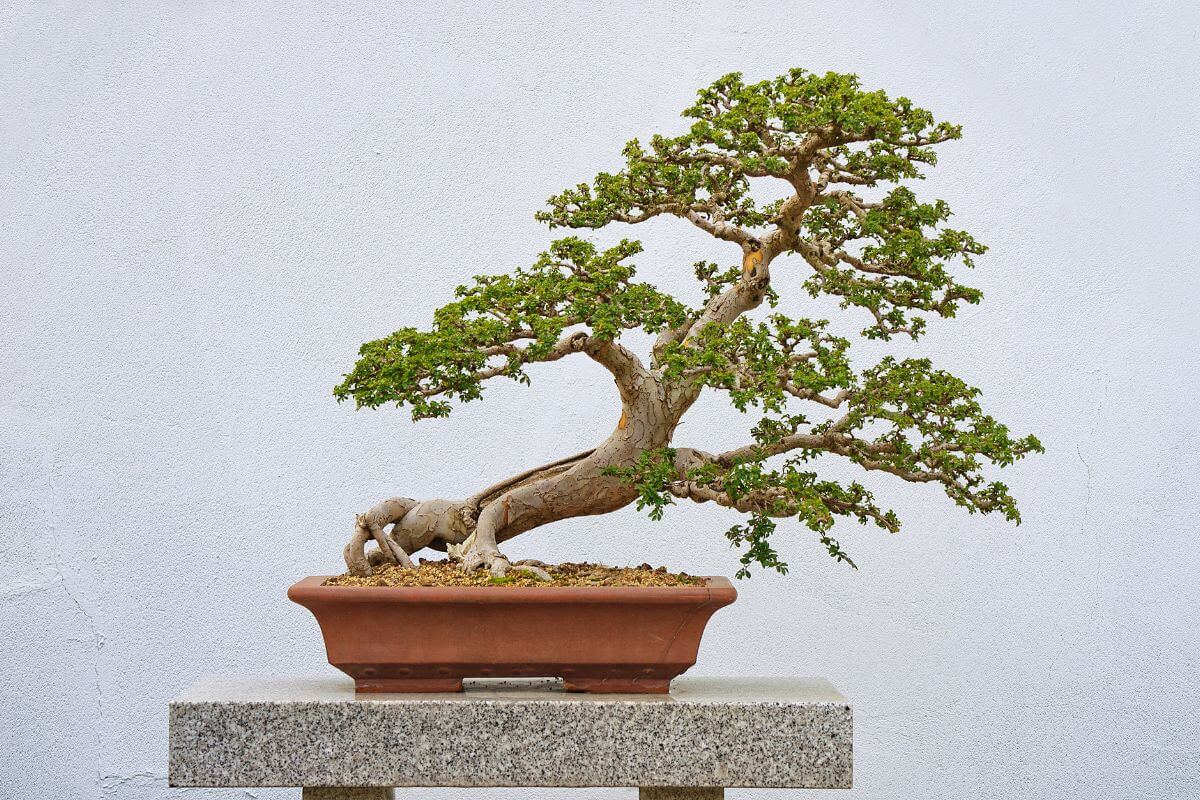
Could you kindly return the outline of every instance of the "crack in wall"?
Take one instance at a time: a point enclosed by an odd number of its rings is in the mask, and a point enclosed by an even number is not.
[[[1094,561],[1092,599],[1086,620],[1070,644],[1065,644],[1055,652],[1047,672],[1047,684],[1051,680],[1057,664],[1070,647],[1076,645],[1091,627],[1095,619],[1100,601],[1100,585],[1101,551],[1100,534],[1098,530],[1094,543]],[[1087,522],[1090,515],[1093,492],[1093,471],[1088,461],[1084,458],[1081,446],[1077,441],[1075,448],[1078,460],[1083,465],[1085,474],[1085,494],[1083,506],[1080,513],[1078,533],[1081,540],[1086,536]],[[1093,438],[1098,427],[1100,416],[1104,406],[1103,394],[1101,391],[1095,414],[1095,420],[1090,433]]]
[[[167,783],[167,777],[150,771],[145,771],[124,775],[100,775],[100,791],[105,795],[126,784],[143,779],[147,780],[151,783]]]
[[[106,797],[114,794],[123,787],[132,783],[142,782],[151,786],[162,785],[175,795],[207,794],[212,792],[211,788],[193,787],[169,787],[167,775],[147,770],[128,774],[111,774],[99,776],[101,796]],[[241,788],[240,792],[246,797],[253,798],[259,797],[258,792],[245,788]],[[237,788],[228,788],[229,792],[239,791]]]
[[[64,519],[54,478],[57,467],[56,451],[52,443],[49,452],[49,464],[46,481],[50,502],[50,511],[48,523],[51,545],[51,562],[57,581],[79,614],[85,621],[90,637],[76,639],[83,643],[91,642],[91,666],[96,709],[96,722],[94,726],[96,770],[95,782],[97,798],[105,794],[102,745],[102,730],[104,721],[103,692],[99,669],[100,652],[104,644],[104,637],[97,625],[96,620],[69,582],[62,567],[63,562],[59,520]]]

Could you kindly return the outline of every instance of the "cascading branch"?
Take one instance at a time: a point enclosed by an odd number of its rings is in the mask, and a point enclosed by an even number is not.
[[[411,565],[410,554],[426,546],[447,551],[467,569],[542,571],[539,562],[509,562],[498,548],[504,540],[559,519],[605,513],[635,503],[656,519],[678,498],[724,506],[745,515],[726,535],[743,550],[741,577],[755,564],[787,572],[771,542],[779,519],[793,518],[812,531],[832,557],[853,564],[830,531],[839,517],[896,531],[900,521],[862,485],[820,478],[817,457],[841,457],[868,472],[885,472],[909,482],[939,484],[956,505],[1021,521],[1007,486],[984,477],[985,466],[1005,466],[1042,447],[1034,436],[1016,437],[981,408],[978,390],[923,359],[885,359],[857,372],[850,361],[850,340],[829,333],[827,321],[772,314],[761,322],[746,316],[765,301],[777,305],[771,269],[782,256],[784,287],[837,298],[842,308],[863,314],[866,339],[920,338],[929,315],[952,318],[962,303],[978,304],[982,293],[955,280],[954,269],[971,267],[985,248],[968,233],[945,226],[951,213],[944,201],[921,201],[907,184],[936,163],[935,146],[960,137],[961,127],[939,121],[907,99],[862,90],[855,75],[794,71],[752,85],[733,73],[705,88],[683,117],[693,120],[687,133],[626,144],[622,168],[554,196],[536,217],[553,228],[591,229],[672,215],[739,249],[739,260],[727,269],[705,261],[692,267],[707,300],[694,308],[635,278],[631,259],[642,247],[628,239],[605,251],[578,237],[559,238],[530,268],[476,279],[436,313],[429,331],[406,328],[362,346],[359,361],[334,393],[361,406],[407,405],[414,419],[447,416],[453,402],[479,399],[485,381],[503,377],[527,383],[526,365],[582,354],[612,373],[623,407],[613,433],[595,448],[513,476],[463,500],[391,498],[360,515],[345,555],[349,571],[362,575],[381,562]],[[675,445],[675,428],[705,388],[725,392],[736,409],[758,416],[743,446],[718,454]],[[646,361],[620,343],[621,334],[637,328],[657,337]],[[751,179],[783,186],[786,198],[763,203],[752,194]]]

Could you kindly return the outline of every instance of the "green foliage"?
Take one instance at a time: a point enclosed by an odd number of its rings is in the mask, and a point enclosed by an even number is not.
[[[634,465],[626,468],[614,467],[605,471],[638,489],[638,510],[649,509],[649,518],[660,521],[666,508],[678,497],[717,501],[747,514],[746,522],[730,527],[726,534],[732,545],[743,547],[738,577],[746,577],[752,564],[786,574],[789,568],[771,545],[770,538],[777,528],[773,518],[794,518],[816,533],[820,542],[831,556],[854,567],[854,563],[829,533],[837,517],[851,517],[863,524],[871,522],[890,531],[898,530],[899,522],[893,512],[880,509],[874,502],[872,494],[856,481],[844,486],[836,482],[820,479],[815,472],[803,468],[803,457],[789,459],[777,468],[767,467],[764,456],[750,458],[727,466],[713,462],[681,470],[676,465],[677,450],[665,448],[644,452]]]
[[[526,364],[556,357],[555,347],[568,327],[585,326],[594,337],[612,340],[624,329],[639,328],[654,333],[682,323],[690,309],[648,284],[632,282],[636,270],[625,260],[642,250],[639,243],[627,240],[612,248],[598,252],[594,244],[572,237],[555,241],[530,269],[518,269],[507,275],[476,276],[474,284],[456,289],[458,299],[435,312],[432,331],[405,328],[362,346],[359,361],[334,392],[340,401],[353,396],[357,406],[375,407],[389,403],[411,406],[413,419],[447,416],[452,398],[468,401],[480,398],[484,379],[500,376],[527,383]]]
[[[843,346],[825,374],[812,376],[820,384],[847,387],[843,416],[815,423],[802,414],[787,414],[775,386],[768,381],[732,390],[735,406],[762,405],[767,413],[753,429],[755,445],[735,459],[713,458],[683,471],[675,465],[676,450],[647,451],[632,467],[610,471],[638,489],[638,509],[649,508],[652,519],[660,519],[675,497],[714,501],[750,514],[746,522],[728,530],[729,541],[744,548],[740,575],[748,574],[750,564],[787,571],[769,541],[776,528],[773,518],[792,516],[818,534],[831,556],[854,565],[829,532],[837,516],[846,516],[896,532],[901,524],[893,511],[878,508],[869,492],[856,481],[846,486],[821,479],[804,464],[826,452],[841,455],[869,470],[889,472],[910,481],[939,483],[948,496],[971,513],[998,513],[1019,525],[1020,513],[1005,484],[984,478],[985,465],[1007,466],[1031,453],[1044,452],[1035,436],[1013,437],[1008,428],[984,412],[978,400],[979,390],[947,372],[934,369],[928,359],[885,359],[856,377],[845,363]],[[759,354],[739,356],[735,364],[784,364]],[[792,456],[776,468],[768,467],[769,459],[784,451]],[[720,370],[705,377],[718,386],[732,374]],[[711,353],[702,343],[692,353]],[[837,383],[828,382],[827,373],[837,374]],[[771,340],[751,337],[759,345]],[[764,326],[749,332],[764,335]]]
[[[779,559],[778,554],[770,544],[770,537],[775,531],[777,526],[773,519],[757,512],[752,512],[744,524],[735,524],[726,533],[726,537],[734,547],[743,547],[744,551],[740,559],[741,566],[735,575],[739,580],[750,576],[750,564],[757,564],[767,569],[773,569],[785,576],[788,572],[788,565]]]
[[[747,157],[749,171],[781,174],[787,165],[774,154],[792,154],[807,144],[813,131],[824,134],[826,147],[838,141],[877,141],[881,152],[887,148],[907,159],[928,160],[934,154],[916,143],[923,139],[956,138],[962,134],[959,126],[936,122],[930,112],[913,106],[907,98],[890,99],[884,91],[863,91],[857,75],[828,72],[821,76],[796,67],[781,77],[746,85],[740,73],[728,74],[699,92],[697,102],[684,111],[684,116],[697,120],[684,140],[691,146],[709,145],[722,151]]]
[[[789,397],[820,393],[832,388],[849,387],[854,376],[847,356],[848,340],[825,333],[827,321],[793,320],[781,314],[773,314],[766,323],[754,323],[743,317],[726,326],[707,326],[696,336],[667,347],[660,357],[665,376],[673,380],[689,378],[698,384],[728,390],[732,404],[742,412],[752,405],[771,411],[782,411]]]
[[[699,92],[698,101],[682,113],[694,121],[687,133],[676,137],[653,136],[647,149],[635,138],[624,149],[625,166],[616,173],[600,173],[591,184],[584,183],[550,198],[548,208],[536,216],[552,226],[599,228],[613,221],[634,222],[664,213],[682,216],[688,212],[717,213],[731,223],[753,229],[773,221],[780,208],[778,203],[757,204],[750,195],[750,177],[792,178],[799,159],[810,159],[819,152],[849,159],[849,166],[869,173],[873,179],[893,180],[921,175],[917,165],[935,163],[936,157],[929,144],[960,137],[960,127],[935,121],[931,113],[916,107],[906,98],[890,99],[883,91],[864,91],[855,75],[831,73],[819,75],[795,68],[782,77],[746,85],[739,73],[728,74]],[[849,146],[861,142],[870,143],[860,150]]]
[[[620,478],[637,489],[636,507],[638,511],[649,509],[648,516],[655,521],[661,520],[666,506],[673,504],[673,498],[667,493],[667,489],[676,479],[676,470],[674,463],[676,452],[672,447],[643,451],[633,465],[629,467],[610,466],[603,469],[603,474]]]
[[[849,458],[868,467],[892,472],[907,478],[938,481],[956,503],[971,512],[999,512],[1015,523],[1021,522],[1018,508],[1003,482],[986,482],[982,472],[985,461],[1004,467],[1031,453],[1045,452],[1039,440],[1032,435],[1014,439],[1007,427],[985,413],[977,399],[981,391],[947,372],[934,369],[928,359],[907,359],[900,361],[888,356],[874,367],[865,371],[851,401],[841,433],[845,435],[884,429],[872,437],[857,437],[862,443],[850,447]]]
[[[953,261],[960,261],[967,267],[974,266],[973,257],[987,250],[967,232],[937,227],[951,215],[945,202],[923,203],[906,187],[896,187],[878,203],[866,208],[843,196],[829,197],[807,210],[802,229],[812,241],[819,241],[830,256],[824,259],[806,252],[815,273],[804,284],[812,297],[822,293],[842,297],[842,306],[856,305],[872,311],[877,323],[863,332],[866,337],[888,339],[892,334],[903,332],[917,338],[925,328],[924,318],[910,314],[912,310],[926,311],[953,318],[961,300],[976,305],[982,298],[981,291],[956,283],[948,268]],[[810,247],[801,245],[802,253]]]
[[[746,524],[732,526],[726,535],[733,545],[745,545],[738,577],[746,577],[752,563],[786,574],[788,568],[769,545],[769,537],[775,530],[774,517],[793,517],[817,534],[830,556],[857,569],[854,563],[829,534],[838,516],[854,517],[863,525],[871,522],[890,531],[896,530],[899,524],[893,512],[880,509],[874,503],[871,493],[856,481],[846,486],[833,481],[821,480],[813,471],[801,469],[802,459],[793,457],[776,469],[769,469],[762,460],[743,461],[725,469],[712,466],[693,475],[728,495],[738,508],[750,511]]]
[[[927,323],[916,311],[954,317],[959,302],[978,303],[980,291],[956,283],[947,268],[959,260],[967,267],[985,248],[964,231],[938,228],[951,214],[945,202],[922,203],[909,188],[896,186],[879,201],[870,203],[848,190],[923,177],[923,167],[937,163],[933,145],[961,137],[961,127],[940,121],[905,98],[890,99],[883,91],[864,91],[855,75],[831,73],[818,75],[797,69],[775,79],[746,85],[739,73],[726,76],[700,91],[698,101],[683,114],[694,120],[688,133],[675,137],[653,136],[648,149],[634,139],[624,148],[625,167],[553,196],[538,218],[553,227],[598,228],[613,222],[637,223],[662,214],[685,217],[712,232],[729,224],[762,241],[769,235],[762,227],[787,232],[786,249],[801,253],[815,271],[805,285],[810,293],[839,296],[844,306],[869,309],[876,321],[863,332],[869,337],[887,339],[900,332],[917,339]],[[797,190],[818,193],[799,219],[787,219],[782,202],[757,203],[752,196],[750,178],[778,178]],[[738,279],[737,271],[718,273],[714,265],[699,264],[696,273],[710,294]]]

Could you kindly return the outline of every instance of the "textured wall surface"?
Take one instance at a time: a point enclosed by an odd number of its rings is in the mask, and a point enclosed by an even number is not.
[[[588,447],[614,425],[617,404],[609,377],[584,358],[536,369],[533,388],[500,385],[447,420],[412,424],[402,411],[356,412],[330,396],[362,340],[418,324],[469,275],[526,264],[550,238],[531,216],[548,195],[615,164],[626,138],[676,130],[695,89],[731,69],[766,78],[794,65],[850,71],[967,126],[922,191],[952,202],[956,221],[993,247],[973,277],[986,302],[932,329],[921,349],[980,387],[994,414],[1042,437],[1049,452],[1005,473],[1026,514],[1021,528],[964,514],[931,488],[871,480],[907,523],[900,536],[844,525],[840,535],[862,570],[835,565],[803,530],[779,539],[791,576],[758,575],[708,629],[698,674],[825,675],[856,704],[856,798],[1179,798],[1200,796],[1198,478],[1200,470],[1196,119],[1200,118],[1199,14],[1191,3],[587,2],[558,7],[520,2],[356,5],[5,3],[0,14],[0,456],[0,796],[18,798],[245,797],[241,790],[170,790],[165,782],[166,699],[201,675],[329,674],[313,619],[283,596],[294,578],[335,569],[354,513],[386,495],[460,496],[513,471]],[[656,525],[632,511],[563,523],[514,540],[511,555],[669,564],[697,572],[732,574],[737,560],[721,535],[731,518],[715,508],[677,507]],[[601,234],[643,238],[640,274],[696,297],[688,264],[737,255],[675,220]],[[678,441],[708,448],[737,442],[748,421],[710,396],[687,419]],[[830,314],[799,291],[804,265],[779,261],[775,282],[793,313]],[[497,797],[629,797],[628,792],[496,792]]]

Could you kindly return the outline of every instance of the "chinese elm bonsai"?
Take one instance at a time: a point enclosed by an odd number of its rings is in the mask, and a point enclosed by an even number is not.
[[[741,577],[752,564],[787,571],[770,542],[779,518],[793,518],[815,532],[830,556],[850,562],[830,530],[839,516],[897,531],[900,521],[861,484],[823,479],[811,466],[826,453],[909,482],[937,483],[954,502],[971,512],[996,513],[1019,523],[1018,509],[1005,484],[984,479],[984,465],[1006,466],[1041,447],[1035,437],[1016,438],[978,404],[979,390],[921,358],[887,358],[858,371],[851,364],[848,339],[831,333],[827,321],[772,314],[761,320],[746,317],[784,287],[832,297],[866,317],[865,339],[919,338],[929,314],[953,318],[961,303],[979,303],[981,292],[956,281],[951,266],[969,267],[986,248],[966,232],[944,226],[951,213],[944,201],[921,201],[907,184],[936,163],[935,146],[960,137],[960,129],[903,99],[862,90],[855,75],[793,71],[776,79],[749,84],[733,73],[704,88],[684,116],[694,121],[686,133],[626,144],[623,167],[556,195],[536,217],[553,228],[591,229],[673,215],[737,249],[739,259],[728,270],[710,262],[693,265],[707,301],[693,308],[652,285],[636,281],[631,259],[642,247],[628,240],[606,250],[576,236],[559,239],[528,268],[476,278],[437,312],[429,331],[405,328],[362,346],[360,359],[334,393],[361,406],[407,405],[415,419],[447,416],[452,402],[479,399],[484,382],[500,377],[528,383],[525,366],[580,355],[611,372],[623,407],[614,431],[593,449],[526,471],[461,500],[391,498],[360,514],[344,554],[349,573],[363,576],[382,563],[411,566],[410,554],[427,547],[446,551],[466,570],[485,568],[498,577],[516,568],[542,574],[539,562],[509,562],[498,547],[503,541],[558,519],[607,513],[635,502],[657,519],[676,498],[725,506],[746,516],[725,535],[743,548]],[[738,410],[760,415],[743,446],[714,454],[674,443],[675,429],[705,388],[723,391]],[[657,336],[645,359],[621,344],[622,333],[636,328]],[[781,186],[786,197],[770,202],[756,201],[751,182]]]

